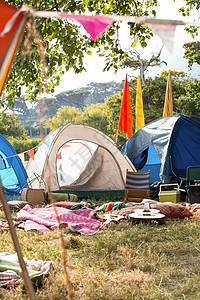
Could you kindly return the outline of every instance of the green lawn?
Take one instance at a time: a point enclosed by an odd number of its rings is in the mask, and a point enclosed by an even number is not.
[[[95,235],[90,236],[71,234],[65,229],[64,233],[66,254],[68,261],[68,270],[74,291],[74,299],[100,299],[104,300],[145,299],[200,299],[200,218],[194,217],[189,219],[175,220],[166,220],[163,226],[155,223],[134,225],[126,221],[121,221],[118,225],[113,223],[101,230]],[[61,259],[61,252],[59,232],[43,233],[17,231],[19,239],[24,255],[29,259],[53,260],[54,271],[50,273],[49,277],[44,279],[41,286],[36,286],[36,293],[37,299],[67,299],[67,292]],[[0,288],[0,299],[28,299],[22,286],[9,289]],[[0,252],[15,252],[9,232],[1,232]]]

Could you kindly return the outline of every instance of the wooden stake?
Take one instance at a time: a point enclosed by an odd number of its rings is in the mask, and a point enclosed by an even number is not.
[[[2,185],[1,178],[0,181],[0,197],[5,216],[6,216],[7,222],[8,220],[9,229],[13,242],[15,249],[15,250],[17,253],[18,258],[20,266],[22,271],[22,275],[24,282],[25,288],[27,292],[29,299],[34,300],[36,300],[35,292],[30,278],[27,270],[26,265],[24,261],[21,249],[16,232],[13,224],[9,206],[8,207],[7,198],[4,189]]]

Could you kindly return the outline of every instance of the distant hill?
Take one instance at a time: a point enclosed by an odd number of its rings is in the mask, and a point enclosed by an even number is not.
[[[84,107],[89,106],[92,104],[100,103],[104,102],[105,99],[110,96],[120,92],[123,90],[123,83],[119,83],[115,82],[111,81],[113,82],[100,83],[96,83],[92,82],[84,87],[85,88],[77,88],[79,89],[65,91],[54,96],[59,104],[59,106],[72,106],[77,108],[84,109]]]
[[[124,84],[123,82],[119,83],[112,81],[113,82],[97,83],[93,82],[87,85],[83,88],[80,88],[72,90],[68,90],[58,94],[53,97],[46,99],[46,106],[45,119],[53,117],[57,112],[60,107],[65,106],[69,106],[78,108],[82,110],[87,106],[89,106],[92,104],[100,103],[104,102],[106,98],[110,97],[110,96],[123,91]],[[30,103],[23,98],[25,97],[21,97],[17,99],[14,99],[14,108],[10,109],[12,111],[20,118],[21,124],[28,133],[31,138],[39,135],[39,131],[38,106],[35,102],[30,108]],[[45,130],[47,134],[49,131],[46,127]]]

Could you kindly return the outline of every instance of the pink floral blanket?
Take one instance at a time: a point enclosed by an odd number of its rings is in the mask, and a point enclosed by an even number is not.
[[[98,231],[102,223],[100,220],[95,219],[96,211],[92,209],[83,209],[71,210],[61,207],[56,207],[56,208],[61,224],[67,224],[67,225],[71,231],[89,235],[94,234]],[[59,226],[55,212],[54,207],[42,208],[34,208],[28,204],[17,213],[17,219],[26,221],[25,226],[25,231],[32,230],[36,230],[40,231],[45,232],[57,229]]]

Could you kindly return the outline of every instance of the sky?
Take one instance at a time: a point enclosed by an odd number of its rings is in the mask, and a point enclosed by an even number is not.
[[[55,94],[65,91],[83,87],[92,82],[107,82],[112,81],[121,82],[124,80],[127,72],[129,78],[139,75],[139,71],[135,71],[124,69],[119,71],[115,74],[113,69],[106,72],[102,72],[104,65],[104,58],[94,53],[92,56],[85,56],[85,66],[87,71],[80,74],[76,74],[71,70],[64,75],[59,86],[55,88]],[[188,72],[192,77],[196,77],[200,74],[198,65],[193,67],[192,71],[189,71],[187,64],[187,60],[183,58],[184,52],[182,46],[184,43],[192,41],[191,36],[184,31],[184,26],[177,26],[175,31],[173,51],[171,52],[164,45],[161,55],[161,60],[168,62],[166,67],[163,63],[162,68],[149,68],[149,70],[146,74],[146,77],[151,76],[153,77],[160,74],[162,70],[174,70]],[[175,19],[179,20],[182,19],[186,21],[196,21],[200,22],[200,17],[196,10],[190,18],[182,18],[181,14],[176,11],[182,6],[183,2],[182,0],[176,0],[176,3],[172,0],[159,0],[160,6],[157,10],[157,18],[170,19]],[[144,50],[139,47],[135,49],[141,52],[141,59],[152,55],[151,54],[159,51],[163,44],[163,43],[159,37],[155,35],[155,37],[149,41],[148,45]],[[123,27],[121,31],[121,43],[125,49],[128,45],[128,36],[127,23],[123,21]]]

